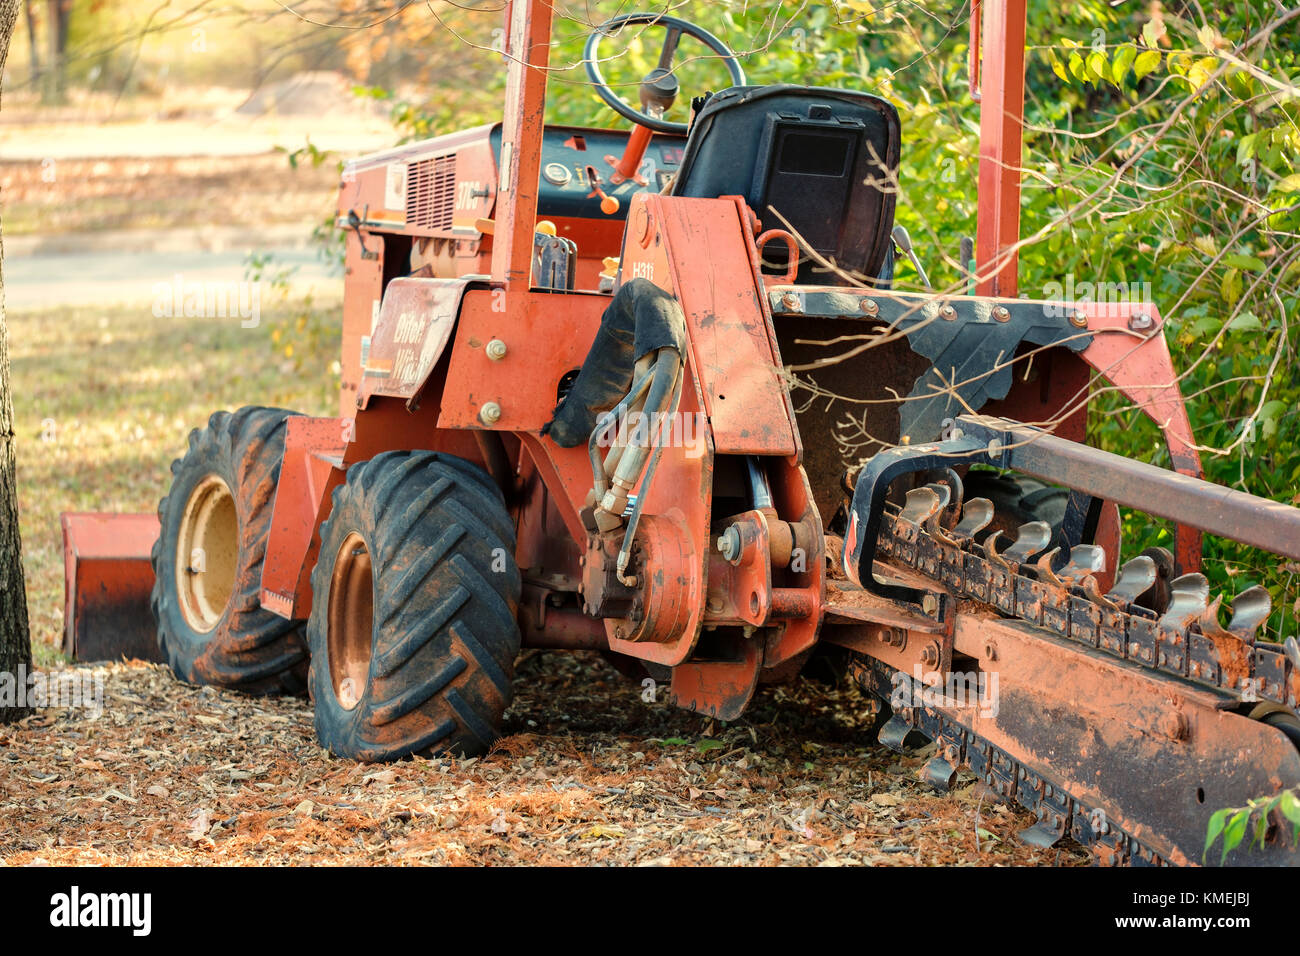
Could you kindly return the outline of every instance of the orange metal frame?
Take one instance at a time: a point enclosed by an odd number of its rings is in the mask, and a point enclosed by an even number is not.
[[[583,363],[609,299],[605,294],[531,288],[552,8],[548,0],[514,0],[507,9],[509,72],[498,169],[482,129],[444,138],[467,152],[463,174],[493,199],[472,199],[457,216],[496,216],[489,234],[474,233],[456,249],[462,278],[402,278],[409,245],[384,240],[403,225],[381,200],[383,161],[359,163],[343,186],[344,204],[368,210],[349,236],[340,419],[291,419],[263,580],[263,605],[287,617],[302,618],[311,610],[310,571],[332,491],[349,465],[391,448],[442,449],[488,466],[485,441],[498,441],[513,472],[508,490],[519,530],[518,560],[525,576],[524,642],[548,646],[596,646],[672,669],[672,700],[728,719],[744,709],[762,673],[782,674],[815,644],[826,608],[825,534],[802,463],[803,450],[759,266],[758,220],[739,197],[692,199],[638,191],[627,205],[626,223],[573,221],[562,228],[582,241],[588,261],[612,252],[607,245],[621,231],[621,275],[643,277],[671,293],[683,307],[688,332],[680,413],[707,422],[703,451],[666,447],[651,487],[641,488],[645,545],[658,563],[654,625],[611,618],[596,622],[571,609],[549,607],[544,595],[577,591],[588,534],[581,517],[592,480],[586,448],[561,448],[539,432],[555,407],[557,381]],[[983,66],[979,258],[982,294],[1013,296],[1023,81],[1023,0],[982,4],[995,53]],[[1066,355],[1052,365],[1052,388],[1014,389],[999,411],[1058,409],[1078,390],[1081,409],[1091,366],[1144,406],[1168,434],[1179,469],[1199,470],[1169,356],[1160,335],[1128,333],[1128,313],[1085,307],[1094,342],[1079,359]],[[773,513],[714,514],[714,480],[722,457],[761,456],[773,491]],[[770,558],[772,520],[802,529],[803,560],[780,568]],[[735,564],[719,559],[716,546],[720,529],[733,524],[748,529],[744,554]],[[734,654],[701,649],[705,629],[745,632]],[[1082,439],[1083,416],[1076,410],[1062,428]]]

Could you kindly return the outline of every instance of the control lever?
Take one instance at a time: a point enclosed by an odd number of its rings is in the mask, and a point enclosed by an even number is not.
[[[933,288],[927,275],[918,258],[915,254],[910,236],[906,228],[902,224],[898,224],[893,227],[891,235],[894,242],[900,251],[904,253],[915,268],[924,286],[928,289]]]

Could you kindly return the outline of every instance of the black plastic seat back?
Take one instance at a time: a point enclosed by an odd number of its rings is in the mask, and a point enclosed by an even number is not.
[[[866,93],[822,88],[781,85],[731,88],[711,96],[695,118],[672,194],[705,198],[742,194],[766,229],[789,228],[809,247],[858,279],[881,276],[890,246],[900,145],[900,125],[897,113],[889,102]],[[799,273],[800,280],[843,285],[845,280],[809,260],[805,252]],[[784,245],[775,241],[764,248],[765,259],[778,265]]]

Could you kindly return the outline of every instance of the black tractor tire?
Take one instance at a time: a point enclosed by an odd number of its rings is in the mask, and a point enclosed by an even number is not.
[[[476,755],[485,752],[498,735],[502,717],[513,696],[513,672],[521,641],[517,617],[522,582],[515,560],[515,531],[501,492],[482,469],[462,459],[438,452],[388,452],[349,468],[345,483],[334,491],[331,515],[322,527],[320,555],[312,575],[313,605],[307,628],[311,657],[310,683],[318,741],[334,755],[368,762],[394,760],[414,754]]]
[[[161,652],[176,676],[187,683],[234,688],[250,694],[302,693],[306,688],[307,648],[300,622],[290,621],[260,607],[261,576],[283,451],[286,419],[294,413],[280,409],[249,406],[232,412],[220,411],[211,415],[207,427],[190,432],[188,452],[171,464],[172,485],[159,504],[160,535],[151,552],[155,579],[151,597]]]
[[[991,527],[995,529],[1012,528],[1029,521],[1044,521],[1052,528],[1054,540],[1058,538],[1064,520],[1069,494],[1068,490],[1046,484],[1033,478],[1017,474],[1002,474],[992,470],[977,469],[969,471],[963,480],[963,497],[966,501],[981,497],[992,501],[997,519]]]

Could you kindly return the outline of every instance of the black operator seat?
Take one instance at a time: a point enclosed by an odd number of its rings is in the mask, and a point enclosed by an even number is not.
[[[879,97],[855,91],[789,85],[733,87],[709,96],[694,119],[672,195],[704,198],[741,194],[758,216],[764,229],[789,228],[818,254],[859,279],[878,277],[885,286],[894,271],[891,238],[900,147],[900,122],[894,106]],[[844,279],[802,253],[798,281],[822,284],[850,284]],[[785,270],[785,244],[775,240],[764,247],[765,264]]]

